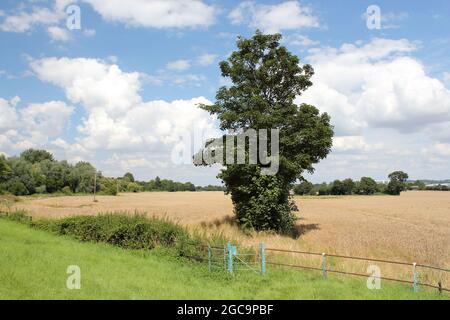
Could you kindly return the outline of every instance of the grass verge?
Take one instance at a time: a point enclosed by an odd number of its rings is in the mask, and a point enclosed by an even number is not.
[[[128,250],[102,243],[81,243],[66,236],[60,236],[41,230],[34,230],[17,222],[0,219],[0,299],[441,299],[449,298],[430,291],[424,291],[414,294],[409,287],[383,282],[381,290],[368,290],[364,281],[359,279],[331,277],[325,280],[317,273],[274,268],[270,268],[265,276],[250,272],[241,272],[232,277],[222,272],[209,272],[206,264],[193,262],[180,257],[174,248],[159,247],[153,250]],[[69,265],[78,265],[81,270],[81,290],[70,290],[66,288],[67,275],[66,270]]]

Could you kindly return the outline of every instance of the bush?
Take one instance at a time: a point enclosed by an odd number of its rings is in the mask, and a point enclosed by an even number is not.
[[[166,219],[156,218],[137,214],[129,215],[125,213],[105,214],[94,216],[73,216],[57,220],[49,219],[32,220],[26,211],[20,210],[12,212],[0,212],[0,218],[26,224],[33,228],[61,235],[66,235],[81,241],[102,242],[117,246],[125,249],[148,250],[158,247],[171,248],[180,257],[201,261],[207,260],[208,250],[208,244],[216,248],[223,248],[228,241],[221,233],[215,233],[211,235],[197,232],[191,235],[182,227]]]
[[[38,222],[33,222],[32,226],[40,229],[44,229],[55,232],[59,235],[69,235],[81,241],[103,242],[128,249],[152,249],[157,246],[173,246],[188,239],[188,233],[184,228],[167,220],[158,218],[149,218],[145,216],[136,214],[132,216],[125,214],[104,214],[96,216],[77,216],[65,218],[58,220],[41,220]]]
[[[23,223],[26,223],[32,220],[30,216],[23,210],[15,210],[17,211],[9,212],[0,212],[0,218],[6,219],[12,221]]]
[[[142,191],[142,189],[140,185],[134,182],[131,182],[127,184],[127,191],[130,192],[137,193],[141,191]]]
[[[47,193],[46,192],[46,186],[44,185],[40,186],[39,186],[35,188],[36,193],[41,194]]]
[[[293,190],[296,195],[304,195],[311,194],[312,190],[313,190],[314,186],[311,182],[305,181],[304,181],[299,184],[294,186],[294,188]]]
[[[100,185],[100,194],[105,195],[111,195],[115,196],[117,195],[118,183],[115,179],[109,178],[102,178]]]
[[[67,187],[62,188],[61,192],[66,195],[72,195],[72,191],[71,191],[70,187],[66,186]]]
[[[19,196],[28,195],[29,193],[27,188],[22,181],[21,181],[17,178],[13,178],[12,180],[7,183],[7,190],[11,193],[16,196]]]

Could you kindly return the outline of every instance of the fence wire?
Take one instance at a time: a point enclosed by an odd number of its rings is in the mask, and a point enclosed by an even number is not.
[[[354,276],[367,278],[368,277],[389,281],[438,289],[441,292],[450,292],[450,289],[443,286],[440,280],[437,285],[425,282],[407,280],[390,277],[369,275],[364,273],[352,272],[328,268],[285,263],[268,260],[266,265],[301,269]],[[291,250],[276,248],[265,248],[266,251],[283,253],[300,254],[318,257],[326,257],[370,262],[374,262],[413,267],[434,270],[444,274],[450,276],[450,269],[423,264],[416,264],[408,262],[387,260],[382,259],[361,257],[335,254],[327,254],[307,251]],[[222,247],[196,243],[186,243],[190,245],[203,248],[207,256],[197,256],[189,257],[203,261],[208,261],[210,268],[219,268],[227,271],[227,265],[228,253],[225,245]],[[253,271],[259,273],[261,268],[260,254],[256,250],[256,253],[241,253],[233,255],[234,271]],[[219,256],[219,260],[213,260]]]

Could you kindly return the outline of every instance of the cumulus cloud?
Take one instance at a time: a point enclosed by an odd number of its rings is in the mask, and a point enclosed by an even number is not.
[[[426,74],[425,67],[416,59],[408,55],[416,49],[417,45],[407,40],[374,39],[368,43],[344,44],[339,48],[333,48],[311,49],[306,60],[314,66],[316,73],[313,79],[314,85],[297,101],[310,103],[331,114],[338,136],[358,135],[363,128],[390,128],[403,132],[410,132],[420,130],[431,124],[443,122],[450,120],[450,92],[441,81]]]
[[[206,137],[214,137],[220,135],[215,118],[211,117],[208,113],[198,108],[198,104],[210,104],[211,102],[202,97],[185,100],[163,101],[144,101],[140,95],[141,84],[142,80],[138,72],[124,72],[115,64],[111,64],[103,60],[80,58],[76,59],[64,58],[47,58],[30,61],[31,68],[41,80],[49,82],[62,88],[70,102],[81,104],[86,112],[86,116],[77,127],[78,133],[75,143],[77,149],[98,152],[105,152],[112,159],[114,154],[125,152],[133,159],[144,159],[171,163],[171,154],[174,147],[182,143],[182,137],[196,129],[203,131]],[[62,140],[55,140],[53,146],[62,150],[69,150],[71,145]],[[125,164],[135,163],[130,161]]]
[[[317,46],[321,42],[314,40],[310,39],[309,37],[304,35],[298,34],[293,34],[284,37],[284,42],[285,42],[289,45],[293,46],[304,47]]]
[[[142,100],[139,94],[141,87],[140,74],[136,72],[127,73],[122,71],[116,64],[111,64],[95,59],[78,58],[74,59],[66,58],[46,58],[31,61],[31,68],[42,81],[49,82],[60,87],[64,90],[67,97],[72,103],[81,103],[89,112],[93,112],[97,109],[103,110],[109,115],[113,117],[122,116],[134,106],[140,104]]]
[[[0,18],[3,17],[0,21],[0,31],[7,32],[23,33],[27,32],[28,33],[33,31],[39,27],[43,27],[53,42],[66,42],[72,39],[72,33],[66,26],[66,21],[68,16],[65,9],[70,5],[78,3],[78,0],[53,0],[51,1],[47,1],[43,4],[39,1],[27,1],[33,4],[26,6],[21,4],[14,10],[0,14]],[[95,35],[95,30],[89,29],[84,29],[83,34],[88,37]]]
[[[66,42],[70,40],[71,39],[70,32],[66,29],[56,26],[52,26],[47,28],[47,30],[52,40],[57,41]]]
[[[181,60],[172,61],[167,64],[166,68],[169,70],[180,71],[184,71],[190,68],[190,63],[188,60],[180,59]]]
[[[207,5],[201,0],[131,0],[127,1],[117,0],[111,0],[107,1],[99,0],[82,0],[90,4],[105,20],[124,23],[129,26],[136,27],[164,28],[207,27],[214,23],[217,10],[211,5]]]
[[[258,28],[265,32],[270,33],[279,32],[283,30],[289,30],[307,28],[320,27],[319,19],[313,13],[311,8],[302,4],[298,1],[287,1],[273,5],[258,4],[253,1],[244,1],[237,7],[231,11],[228,17],[233,24],[247,24],[253,28]]]
[[[379,150],[383,148],[383,143],[375,143],[375,144],[367,142],[364,136],[338,136],[333,139],[333,152],[342,153],[358,153],[369,152]]]
[[[53,25],[59,23],[60,19],[64,16],[64,13],[55,9],[51,9],[43,7],[34,7],[29,11],[21,11],[16,14],[6,15],[4,19],[0,24],[0,31],[22,33],[30,30],[34,27],[40,25]]]
[[[204,66],[208,66],[212,64],[217,60],[218,56],[217,54],[211,54],[205,53],[207,54],[202,54],[202,55],[198,57],[197,62],[199,65]]]
[[[60,101],[52,101],[44,103],[32,103],[22,108],[16,108],[17,104],[20,102],[20,98],[16,97],[8,101],[0,97],[0,112],[2,116],[0,119],[0,149],[4,152],[12,154],[27,148],[44,145],[53,137],[57,137],[65,128],[74,110],[73,108]]]

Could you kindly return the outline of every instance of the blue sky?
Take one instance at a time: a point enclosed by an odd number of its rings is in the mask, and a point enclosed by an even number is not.
[[[214,101],[215,90],[228,83],[220,76],[218,64],[234,50],[236,35],[251,36],[258,27],[266,32],[282,32],[286,46],[305,63],[311,63],[316,71],[313,89],[298,98],[298,102],[308,102],[331,114],[336,130],[335,146],[331,155],[317,166],[316,173],[310,179],[317,182],[349,177],[357,179],[366,174],[382,181],[393,170],[402,169],[410,173],[411,178],[448,178],[450,149],[450,3],[444,0],[422,1],[401,0],[387,1],[178,1],[138,0],[128,1],[72,0],[52,0],[14,1],[4,0],[0,5],[0,153],[16,155],[29,146],[49,149],[60,159],[91,161],[106,174],[115,176],[131,170],[140,179],[149,179],[157,175],[183,181],[190,180],[198,184],[217,183],[215,176],[220,168],[196,168],[172,163],[170,154],[183,131],[198,127],[213,135],[218,134],[217,121],[196,107],[197,102]],[[81,14],[81,30],[71,30],[66,27],[68,15],[65,11],[69,5],[79,6]],[[381,29],[367,28],[365,14],[369,5],[377,5],[381,11]]]

